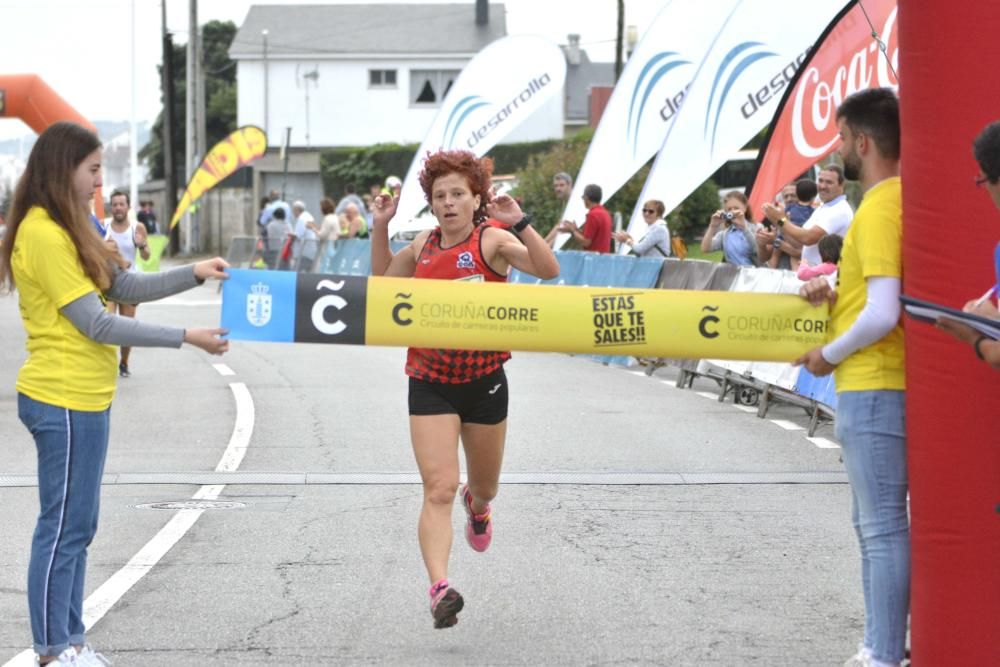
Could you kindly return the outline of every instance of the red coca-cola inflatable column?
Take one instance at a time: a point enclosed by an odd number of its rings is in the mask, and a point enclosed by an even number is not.
[[[907,422],[912,521],[912,607],[911,630],[914,664],[920,667],[955,665],[1000,665],[1000,512],[1000,424],[1000,374],[975,358],[971,347],[960,343],[929,326],[910,321],[905,323],[907,363]],[[979,169],[971,154],[971,142],[985,124],[1000,118],[1000,3],[945,0],[899,0],[900,94],[902,109],[902,171],[904,227],[904,293],[957,307],[994,285],[993,252],[1000,237],[1000,215],[987,193],[973,184]]]

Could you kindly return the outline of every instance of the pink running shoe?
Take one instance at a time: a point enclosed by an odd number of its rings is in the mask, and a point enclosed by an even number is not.
[[[458,623],[457,614],[463,609],[464,601],[459,592],[449,586],[447,579],[443,579],[431,586],[429,592],[431,599],[431,613],[434,620],[434,629],[440,629],[452,627]]]
[[[472,511],[472,496],[466,483],[461,490],[461,495],[464,507],[468,517],[465,533],[467,541],[472,549],[478,552],[483,552],[487,550],[491,542],[493,529],[490,506],[488,504],[485,512],[477,515]]]

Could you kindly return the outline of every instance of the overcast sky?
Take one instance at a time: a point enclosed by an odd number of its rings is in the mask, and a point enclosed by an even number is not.
[[[84,116],[94,120],[128,120],[130,109],[129,41],[132,0],[0,0],[0,74],[37,74]],[[617,0],[506,0],[508,34],[529,33],[540,34],[557,43],[565,43],[568,33],[578,33],[592,60],[613,62]],[[136,25],[138,120],[153,122],[160,108],[160,91],[157,67],[160,61],[161,0],[135,0]],[[269,0],[261,3],[248,0],[198,0],[199,23],[215,20],[231,20],[239,27],[252,4],[348,4],[310,0]],[[639,25],[639,35],[668,0],[626,0],[626,24]],[[167,24],[177,44],[188,42],[188,0],[167,0]],[[0,140],[31,133],[30,129],[17,119],[0,118]],[[416,0],[393,0],[399,4],[411,4]],[[419,0],[425,3],[439,0]]]

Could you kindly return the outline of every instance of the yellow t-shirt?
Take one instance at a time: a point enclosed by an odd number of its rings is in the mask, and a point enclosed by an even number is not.
[[[901,254],[902,219],[901,186],[899,176],[881,181],[867,192],[847,232],[841,254],[838,279],[838,298],[831,314],[831,335],[835,339],[851,327],[865,306],[867,299],[866,279],[872,277],[902,277]],[[835,382],[837,391],[904,390],[905,384],[903,330],[898,322],[891,332],[875,343],[855,352],[836,367]]]
[[[19,298],[19,307],[26,331],[28,357],[18,374],[16,389],[34,400],[78,411],[103,411],[110,406],[115,391],[117,354],[115,346],[98,343],[88,338],[60,313],[60,308],[91,292],[101,292],[83,270],[77,251],[68,233],[51,219],[42,207],[33,207],[19,226],[12,250],[11,266]]]

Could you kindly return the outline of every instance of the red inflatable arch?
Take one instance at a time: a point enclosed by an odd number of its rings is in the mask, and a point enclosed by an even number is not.
[[[995,419],[1000,412],[1000,374],[975,358],[972,349],[925,324],[905,322],[907,365],[907,427],[912,520],[912,601],[911,634],[914,665],[1000,665],[997,636],[1000,629],[1000,437]],[[971,142],[985,124],[1000,117],[1000,46],[1000,8],[993,2],[956,3],[952,0],[899,0],[900,81],[904,234],[904,293],[959,307],[994,285],[993,251],[1000,236],[1000,214],[987,193],[973,186],[978,167],[971,153]]]
[[[80,114],[52,89],[38,75],[0,75],[0,117],[11,117],[18,118],[39,134],[52,124],[59,121],[73,121],[96,132],[96,127]],[[96,213],[99,218],[103,218],[103,199],[98,190],[95,200]]]

